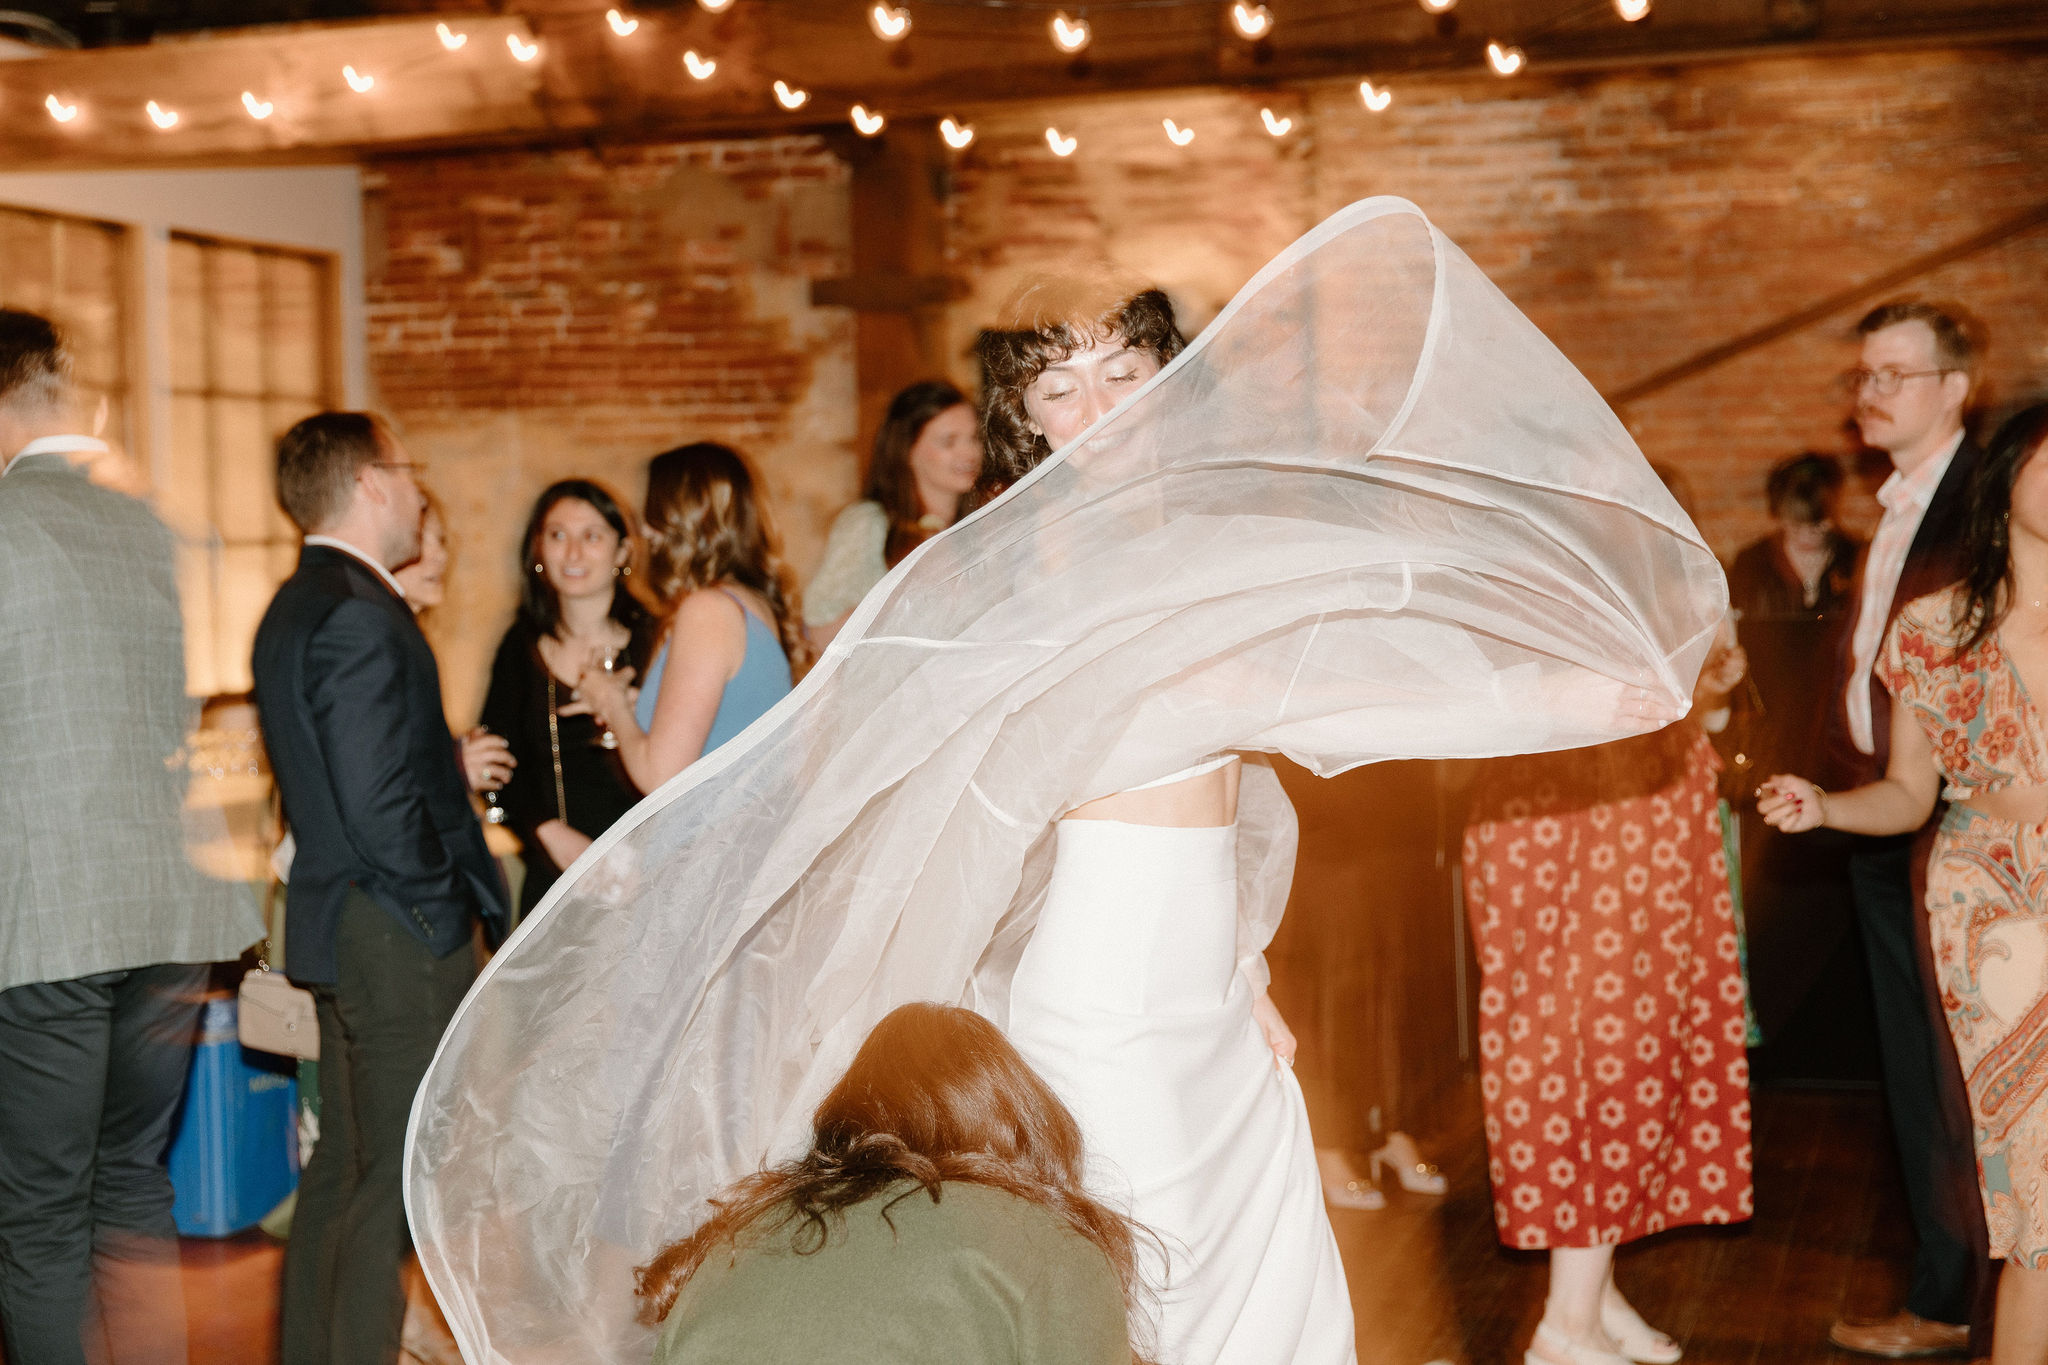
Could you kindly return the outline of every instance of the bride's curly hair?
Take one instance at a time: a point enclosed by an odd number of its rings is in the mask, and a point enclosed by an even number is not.
[[[710,1219],[635,1271],[642,1323],[652,1326],[667,1317],[680,1291],[712,1251],[761,1223],[771,1235],[787,1229],[797,1255],[821,1251],[849,1209],[904,1181],[914,1184],[889,1203],[926,1196],[938,1203],[944,1181],[989,1186],[1050,1210],[1101,1251],[1131,1304],[1144,1292],[1137,1270],[1136,1239],[1152,1234],[1084,1192],[1082,1135],[1071,1114],[998,1029],[971,1011],[932,1002],[901,1005],[876,1025],[843,1077],[814,1112],[814,1145],[801,1159],[745,1177],[713,1198]],[[1147,1365],[1134,1349],[1134,1365]]]
[[[1047,369],[1098,343],[1113,340],[1154,355],[1163,367],[1185,347],[1168,295],[1154,287],[1138,286],[1104,272],[1084,272],[1075,276],[1031,282],[1012,295],[1000,312],[997,325],[981,332],[975,341],[982,372],[983,417],[987,458],[984,486],[991,495],[1025,475],[1052,452],[1044,437],[1031,431],[1023,393]]]
[[[650,462],[644,507],[649,549],[650,586],[667,614],[689,593],[730,580],[754,591],[769,603],[780,642],[793,670],[799,673],[810,660],[811,650],[801,628],[801,610],[794,576],[781,556],[779,540],[751,467],[739,451],[715,442],[699,442],[661,453]]]

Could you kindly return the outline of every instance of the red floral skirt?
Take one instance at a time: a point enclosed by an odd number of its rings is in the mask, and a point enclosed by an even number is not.
[[[1671,1227],[1746,1219],[1754,1204],[1743,984],[1717,806],[1717,759],[1705,734],[1682,724],[1651,736],[1591,749],[1490,762],[1475,795],[1462,851],[1466,896],[1481,969],[1480,1022],[1481,1076],[1496,1221],[1502,1243],[1517,1248],[1579,1247],[1624,1242]]]

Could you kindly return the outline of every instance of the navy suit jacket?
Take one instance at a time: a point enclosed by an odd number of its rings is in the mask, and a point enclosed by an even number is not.
[[[329,546],[306,546],[294,574],[279,588],[257,632],[253,658],[256,703],[273,772],[296,845],[287,891],[286,972],[297,981],[319,984],[336,980],[335,934],[348,888],[357,887],[439,956],[467,948],[476,916],[501,935],[509,901],[475,815],[445,720],[436,661],[409,608],[369,566]]]

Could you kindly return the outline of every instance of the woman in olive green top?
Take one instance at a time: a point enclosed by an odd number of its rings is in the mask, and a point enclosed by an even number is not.
[[[800,1362],[811,1365],[1143,1365],[1126,1328],[1131,1296],[1138,1293],[1133,1243],[1143,1231],[1082,1191],[1082,1140],[1073,1118],[997,1029],[968,1010],[913,1003],[884,1017],[814,1116],[815,1142],[803,1159],[744,1178],[714,1200],[712,1219],[636,1271],[644,1321],[665,1324],[652,1365]]]

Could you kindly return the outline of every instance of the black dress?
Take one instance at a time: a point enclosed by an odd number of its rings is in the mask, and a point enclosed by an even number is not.
[[[498,797],[509,828],[520,837],[526,874],[520,897],[521,915],[532,910],[561,873],[534,832],[545,821],[558,818],[594,840],[637,803],[641,795],[627,775],[617,751],[599,747],[597,720],[586,714],[555,717],[555,735],[550,734],[549,672],[539,650],[539,633],[523,618],[516,618],[497,650],[480,722],[507,740],[517,767]],[[635,630],[622,661],[644,674],[652,632],[644,626]],[[555,703],[567,704],[570,688],[555,680]]]

